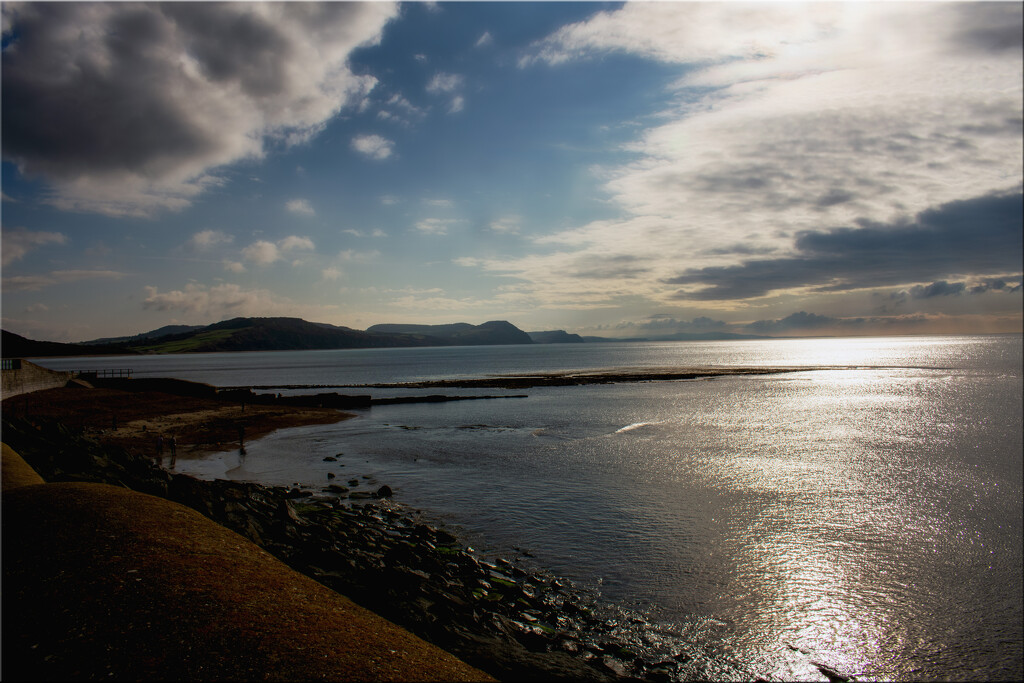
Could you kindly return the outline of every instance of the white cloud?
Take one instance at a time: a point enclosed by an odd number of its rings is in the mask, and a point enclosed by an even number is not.
[[[275,243],[265,240],[260,240],[249,245],[242,250],[242,255],[248,261],[260,265],[269,265],[283,258],[285,253],[300,250],[312,251],[316,247],[310,238],[291,235],[284,238]],[[229,269],[235,272],[241,272],[237,264],[231,263]],[[301,265],[301,261],[294,261],[292,265]]]
[[[491,231],[501,234],[518,234],[521,222],[521,216],[506,216],[493,221],[488,226]]]
[[[352,146],[355,150],[376,160],[383,160],[389,158],[393,152],[394,142],[376,134],[357,136],[352,139]]]
[[[458,89],[462,84],[464,79],[461,75],[439,72],[433,76],[426,86],[427,92],[434,94],[451,93]]]
[[[349,249],[339,252],[338,259],[345,262],[352,262],[363,263],[371,261],[380,257],[380,252],[376,250],[362,252]]]
[[[457,113],[463,110],[465,102],[464,97],[460,96],[455,96],[452,100],[449,106],[449,113]]]
[[[40,231],[30,231],[24,228],[16,228],[9,230],[3,230],[0,234],[2,241],[2,265],[6,266],[23,258],[30,251],[48,244],[67,244],[67,236],[61,233]]]
[[[453,201],[449,199],[439,198],[432,198],[428,199],[424,199],[423,202],[429,206],[445,208],[449,208],[454,205]]]
[[[478,39],[475,44],[475,47],[482,47],[488,45],[493,44],[493,37],[489,31],[485,31]]]
[[[224,260],[223,265],[224,269],[230,272],[237,273],[241,273],[246,271],[245,265],[240,262],[228,260]]]
[[[339,279],[343,274],[341,270],[337,268],[332,266],[322,270],[322,278],[325,280],[329,280],[331,281]]]
[[[289,200],[286,204],[286,208],[289,212],[302,215],[310,216],[314,216],[316,213],[308,199],[300,198]]]
[[[624,211],[621,219],[597,221],[536,240],[544,250],[521,258],[486,261],[485,269],[515,277],[521,288],[551,306],[579,301],[612,304],[630,295],[651,302],[669,302],[679,289],[664,283],[685,269],[738,264],[757,254],[793,255],[796,232],[875,223],[892,225],[929,208],[1019,186],[1022,176],[1021,144],[1022,84],[1019,5],[964,3],[852,3],[795,5],[720,3],[631,3],[563,28],[537,45],[528,63],[557,64],[618,51],[680,66],[680,79],[667,94],[675,99],[625,150],[634,156],[628,163],[598,170],[612,204]]]
[[[219,230],[203,230],[193,235],[188,244],[190,248],[196,251],[203,251],[219,244],[227,244],[233,242],[233,237]]]
[[[315,246],[310,238],[297,236],[292,235],[284,238],[278,242],[278,246],[282,251],[305,250],[314,250]]]
[[[450,219],[426,218],[417,222],[414,227],[420,232],[429,235],[446,235],[449,227],[456,221]]]
[[[343,107],[360,101],[376,79],[352,74],[347,64],[352,49],[379,41],[384,25],[399,12],[395,3],[177,3],[155,4],[109,3],[3,4],[4,35],[14,37],[4,50],[4,92],[20,106],[5,109],[3,121],[4,156],[27,175],[44,177],[53,187],[52,201],[58,208],[118,215],[149,215],[161,209],[181,210],[203,191],[222,182],[215,169],[238,160],[263,157],[266,139],[295,145],[310,140]]]
[[[264,240],[260,240],[246,247],[242,251],[243,257],[250,262],[262,265],[267,265],[272,263],[281,258],[280,250],[274,243]]]
[[[55,270],[46,275],[14,276],[3,278],[3,288],[12,291],[34,291],[55,285],[79,282],[89,280],[117,280],[125,277],[125,273],[109,270],[97,270],[70,269],[66,270]]]
[[[222,284],[211,287],[196,283],[189,283],[183,289],[164,292],[153,286],[146,286],[143,308],[156,310],[181,312],[194,319],[222,319],[241,316],[287,315],[316,320],[329,313],[335,307],[327,306],[304,305],[283,297],[279,297],[265,289],[245,289],[235,284]]]

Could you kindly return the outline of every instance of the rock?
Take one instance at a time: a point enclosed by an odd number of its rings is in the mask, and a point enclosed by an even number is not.
[[[333,479],[335,478],[335,474],[330,472],[326,474],[328,479]]]
[[[337,458],[333,456],[327,456],[323,458],[324,463],[325,462],[336,462]]]
[[[330,491],[336,493],[346,493],[350,490],[347,487],[335,484],[332,484],[327,486],[324,490]]]
[[[607,655],[601,658],[601,666],[607,671],[618,677],[624,678],[630,675],[626,663]]]
[[[359,481],[358,479],[350,479],[348,482],[349,486],[358,486],[360,482]]]
[[[393,493],[392,489],[388,486],[384,485],[377,490],[375,494],[377,498],[388,498],[392,497]]]
[[[443,530],[437,530],[435,537],[438,543],[444,545],[449,545],[457,543],[457,538],[453,535]]]

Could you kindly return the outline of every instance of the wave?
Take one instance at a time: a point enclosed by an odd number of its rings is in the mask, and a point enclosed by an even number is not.
[[[630,431],[647,426],[652,426],[661,423],[659,422],[648,422],[637,422],[623,427],[615,431],[613,434],[618,434]]]

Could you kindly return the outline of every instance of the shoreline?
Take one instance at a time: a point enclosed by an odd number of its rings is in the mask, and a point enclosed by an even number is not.
[[[468,388],[523,389],[537,387],[579,386],[597,384],[650,382],[659,381],[686,381],[712,379],[719,377],[765,375],[821,370],[850,369],[846,367],[810,366],[804,367],[783,367],[688,368],[631,369],[611,371],[579,371],[500,375],[490,377],[476,378],[354,384],[296,384],[252,385],[224,388],[231,389],[269,390],[277,389],[290,390],[330,388],[388,389]]]
[[[96,481],[121,485],[187,505],[220,524],[249,538],[286,564],[497,678],[508,680],[638,680],[665,681],[732,678],[753,679],[755,674],[706,652],[703,647],[646,620],[597,601],[591,594],[516,557],[510,559],[475,550],[427,515],[378,494],[364,493],[326,500],[321,492],[222,480],[205,481],[163,469],[152,458],[118,446],[114,440],[94,441],[73,428],[51,426],[42,433],[8,413],[5,406],[5,442],[10,442],[47,481]],[[73,390],[84,402],[90,390]],[[49,422],[37,415],[35,424]]]

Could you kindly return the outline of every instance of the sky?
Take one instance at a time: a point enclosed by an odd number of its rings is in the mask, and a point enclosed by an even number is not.
[[[800,336],[1022,332],[1022,224],[1022,5],[1018,3],[457,2],[453,3],[2,3],[2,327],[33,339],[80,341],[145,332],[167,324],[208,324],[239,316],[289,316],[361,329],[379,323],[511,322],[526,331],[558,329],[613,338],[700,331]]]

